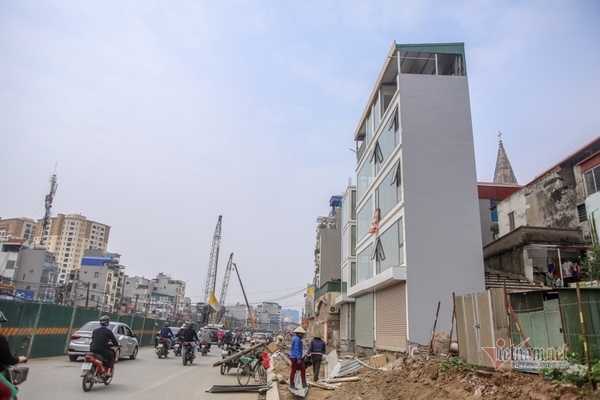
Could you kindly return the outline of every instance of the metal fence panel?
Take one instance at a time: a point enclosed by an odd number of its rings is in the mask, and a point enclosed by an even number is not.
[[[55,356],[64,354],[64,349],[70,338],[69,328],[72,314],[71,308],[50,304],[36,304],[39,308],[39,314],[29,356],[33,358]]]

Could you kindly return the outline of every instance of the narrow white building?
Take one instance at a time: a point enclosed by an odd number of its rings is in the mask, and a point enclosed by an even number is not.
[[[408,343],[428,344],[439,301],[441,306],[437,323],[440,330],[449,329],[453,300],[452,295],[484,291],[484,274],[473,138],[464,43],[430,44],[394,44],[389,51],[353,137],[357,143],[356,226],[356,269],[347,261],[350,254],[342,255],[342,265],[347,276],[341,279],[348,284],[346,296],[354,299],[356,347],[402,351],[408,349]],[[342,249],[351,250],[352,246],[343,244]]]

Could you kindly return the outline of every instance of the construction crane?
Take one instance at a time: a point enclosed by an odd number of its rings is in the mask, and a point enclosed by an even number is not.
[[[210,302],[211,295],[214,295],[216,282],[218,259],[221,237],[221,232],[222,216],[219,215],[213,238],[206,279],[204,289],[204,305],[202,308],[202,318],[200,322],[203,325],[208,323],[211,311]]]
[[[51,213],[51,209],[53,201],[54,196],[56,192],[57,186],[57,182],[56,167],[55,169],[55,173],[51,176],[50,181],[50,192],[46,195],[45,200],[45,213],[42,225],[42,228],[40,236],[40,241],[39,243],[42,247],[45,243],[46,236],[46,231],[48,228],[50,221]]]
[[[220,295],[218,301],[222,309],[217,312],[217,323],[220,323],[222,318],[226,311],[225,307],[225,303],[229,284],[231,272],[233,265],[232,258],[233,260],[233,253],[231,253],[226,268],[221,289]]]
[[[247,307],[247,311],[251,322],[250,328],[257,331],[258,327],[254,318],[254,314],[252,309],[249,303],[243,286],[239,272],[235,263],[233,263],[233,267],[234,267],[241,287]]]

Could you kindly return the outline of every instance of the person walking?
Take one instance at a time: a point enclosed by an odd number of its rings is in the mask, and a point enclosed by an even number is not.
[[[313,381],[316,382],[319,380],[319,374],[323,356],[326,351],[326,343],[322,339],[320,333],[315,333],[314,337],[311,341],[309,345],[307,355],[310,355],[312,363],[313,369]]]
[[[302,360],[303,356],[303,349],[302,336],[307,332],[299,325],[293,332],[295,333],[291,344],[289,357],[291,362],[290,387],[292,390],[296,390],[295,382],[294,380],[296,372],[299,370],[301,374],[302,384],[302,388],[307,388],[305,366]]]

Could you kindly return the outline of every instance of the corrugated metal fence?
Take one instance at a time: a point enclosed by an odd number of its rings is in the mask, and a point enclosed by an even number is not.
[[[56,356],[66,354],[67,348],[71,334],[89,321],[98,320],[101,315],[107,315],[113,320],[128,324],[137,337],[140,346],[153,345],[156,331],[163,326],[164,320],[140,317],[127,314],[122,315],[86,309],[68,307],[50,304],[24,302],[0,299],[0,309],[9,321],[2,325],[0,333],[6,337],[13,353],[33,358]]]
[[[514,311],[514,316],[509,314],[503,289],[496,289],[456,297],[456,327],[460,353],[470,364],[494,367],[491,357],[485,349],[491,350],[521,343],[526,339],[528,346],[534,350],[567,349],[569,354],[576,353],[585,359],[583,334],[579,313],[579,304],[575,288],[565,288],[509,294],[510,305]],[[600,288],[581,288],[581,305],[586,328],[586,337],[592,358],[600,358]]]

